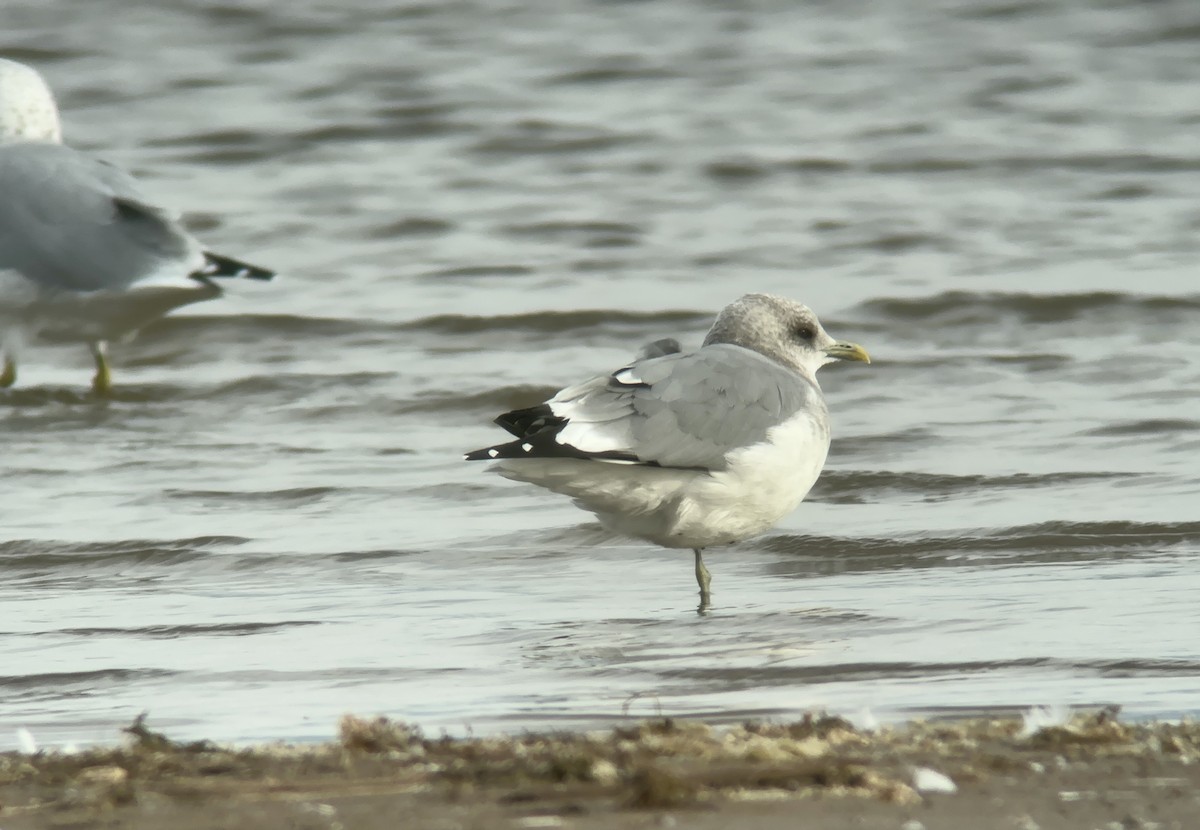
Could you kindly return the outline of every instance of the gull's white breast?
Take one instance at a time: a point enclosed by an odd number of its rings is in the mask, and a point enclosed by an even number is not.
[[[703,547],[728,544],[761,534],[798,507],[818,478],[827,457],[830,441],[827,421],[806,409],[768,431],[766,441],[727,454],[727,468],[696,480],[683,492],[669,536],[674,541],[653,540],[671,547]]]

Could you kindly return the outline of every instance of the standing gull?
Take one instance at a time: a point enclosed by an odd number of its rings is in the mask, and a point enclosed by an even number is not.
[[[701,558],[704,547],[734,543],[763,533],[800,504],[820,474],[830,445],[829,414],[815,374],[820,367],[835,360],[870,362],[867,352],[858,344],[834,341],[806,305],[766,294],[748,294],[721,311],[699,350],[683,352],[672,341],[656,341],[630,364],[610,374],[562,390],[543,405],[507,412],[494,420],[517,440],[468,453],[466,460],[497,460],[492,468],[507,478],[532,483],[571,497],[578,506],[594,513],[608,529],[668,547],[693,549],[702,610],[709,606],[711,577]]]
[[[36,70],[15,61],[0,59],[0,350],[3,354],[0,388],[15,383],[17,353],[26,340],[38,336],[88,343],[96,362],[92,390],[103,395],[112,388],[106,343],[131,336],[141,327],[179,307],[222,295],[215,279],[233,277],[270,280],[273,272],[206,251],[180,224],[175,214],[147,200],[131,177],[118,168],[62,145],[58,111],[51,91]]]

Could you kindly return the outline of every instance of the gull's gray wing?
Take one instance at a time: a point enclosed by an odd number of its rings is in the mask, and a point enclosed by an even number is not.
[[[769,430],[805,410],[820,424],[828,424],[828,413],[819,388],[805,377],[751,350],[728,344],[716,344],[691,352],[638,361],[610,375],[564,389],[542,406],[507,413],[496,420],[519,440],[468,454],[468,460],[543,457],[570,457],[710,470],[725,469],[728,452],[765,441]]]
[[[205,267],[201,248],[168,211],[148,203],[132,178],[117,168],[62,145],[30,142],[0,146],[0,269],[15,270],[41,288],[83,291],[124,288],[139,280],[171,270],[182,278]]]

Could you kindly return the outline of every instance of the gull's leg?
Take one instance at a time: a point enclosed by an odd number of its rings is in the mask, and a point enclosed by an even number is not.
[[[95,360],[96,370],[92,383],[92,391],[99,396],[107,396],[111,390],[111,375],[107,359],[107,343],[103,341],[97,341],[90,344],[91,351]]]
[[[17,378],[17,356],[24,342],[23,332],[18,328],[7,328],[0,337],[0,353],[3,357],[3,364],[0,373],[0,388],[7,388],[12,386]]]
[[[702,552],[700,548],[693,549],[695,557],[695,574],[700,590],[700,596],[701,600],[699,610],[702,611],[707,610],[710,604],[710,594],[711,574],[705,566],[702,557]]]

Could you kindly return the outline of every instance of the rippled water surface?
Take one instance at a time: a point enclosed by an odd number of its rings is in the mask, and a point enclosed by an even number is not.
[[[280,269],[276,283],[236,285],[226,298],[184,311],[113,351],[117,391],[110,402],[91,399],[86,349],[51,345],[30,353],[18,387],[0,392],[0,747],[26,727],[43,743],[107,741],[141,710],[174,735],[237,740],[328,737],[342,712],[381,713],[446,730],[595,725],[650,714],[787,717],[812,706],[885,718],[1054,704],[1118,704],[1135,716],[1200,714],[1200,472],[1199,107],[1200,8],[1193,3],[937,0],[904,3],[502,2],[210,2],[78,4],[69,17],[40,0],[7,0],[0,53],[38,65],[58,92],[69,141],[132,169],[215,249]],[[748,290],[787,294],[814,306],[833,335],[865,344],[877,363],[822,372],[836,431],[828,468],[809,500],[768,536],[706,555],[714,577],[714,612],[698,617],[690,554],[607,536],[564,499],[490,476],[458,457],[498,436],[488,419],[505,408],[536,402],[564,383],[618,367],[641,342],[668,335],[697,345],[715,310]]]

